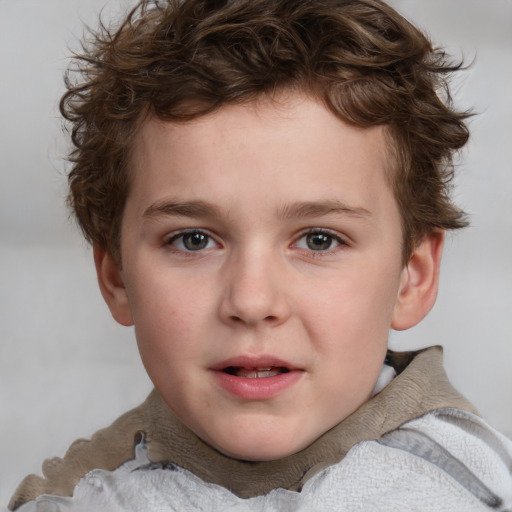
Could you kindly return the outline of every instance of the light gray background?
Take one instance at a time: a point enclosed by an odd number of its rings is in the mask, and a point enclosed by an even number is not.
[[[96,288],[91,252],[79,238],[63,207],[65,138],[60,131],[57,103],[63,89],[61,75],[66,66],[67,46],[75,47],[82,30],[81,20],[94,24],[105,0],[0,0],[0,483],[0,505],[5,504],[22,476],[39,470],[43,457],[62,454],[76,437],[89,435],[147,396],[151,386],[138,359],[132,330],[115,325]],[[391,3],[425,29],[454,55],[477,61],[456,83],[456,100],[464,108],[472,106],[481,114],[471,122],[473,136],[460,167],[457,200],[471,215],[472,227],[450,239],[446,247],[438,302],[430,316],[418,327],[402,334],[392,333],[392,347],[406,350],[434,344],[444,344],[446,366],[454,384],[475,403],[486,419],[512,437],[512,204],[512,95],[512,2],[508,0],[395,0]],[[133,4],[127,0],[111,0],[104,12],[106,17]]]

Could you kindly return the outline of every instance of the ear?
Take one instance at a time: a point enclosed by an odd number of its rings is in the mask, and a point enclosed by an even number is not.
[[[425,235],[423,239],[416,247],[402,273],[399,291],[392,320],[391,327],[396,330],[405,330],[419,323],[428,313],[432,308],[437,297],[440,267],[444,237],[444,231],[436,230]]]
[[[133,325],[133,319],[126,289],[124,283],[121,269],[114,261],[111,255],[101,247],[95,244],[93,248],[94,259],[99,287],[103,297],[107,304],[114,319],[122,325],[127,326]]]

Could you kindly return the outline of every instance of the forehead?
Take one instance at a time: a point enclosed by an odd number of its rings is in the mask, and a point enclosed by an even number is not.
[[[391,193],[386,179],[388,162],[387,138],[384,127],[361,128],[345,123],[333,114],[319,101],[306,95],[292,93],[272,98],[262,97],[255,101],[238,105],[227,105],[213,113],[188,122],[166,122],[151,117],[142,125],[135,142],[132,164],[132,185],[129,197],[136,195],[141,207],[169,195],[180,195],[188,199],[210,199],[228,205],[236,196],[255,195],[258,189],[266,189],[265,202],[280,201],[285,203],[325,199],[331,199],[355,203],[376,204]]]

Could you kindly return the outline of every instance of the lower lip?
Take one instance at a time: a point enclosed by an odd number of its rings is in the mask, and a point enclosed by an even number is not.
[[[259,378],[249,378],[239,377],[220,371],[214,371],[214,377],[217,383],[222,389],[235,396],[247,400],[266,400],[275,397],[293,385],[300,380],[304,372],[297,370],[293,370],[288,372],[269,377]]]

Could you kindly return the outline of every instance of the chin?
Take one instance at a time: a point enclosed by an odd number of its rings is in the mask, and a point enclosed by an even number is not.
[[[303,443],[295,442],[292,444],[289,443],[290,437],[286,439],[273,439],[271,443],[267,440],[246,439],[241,439],[239,443],[229,443],[221,445],[214,445],[216,449],[225,455],[235,459],[253,462],[261,462],[278,460],[294,454],[305,448],[310,443]]]
[[[308,424],[308,419],[266,414],[259,412],[250,411],[249,413],[234,415],[223,415],[221,421],[192,425],[188,425],[195,434],[212,447],[221,453],[233,459],[257,462],[279,460],[299,452],[307,447],[324,433],[316,421],[313,425]]]

